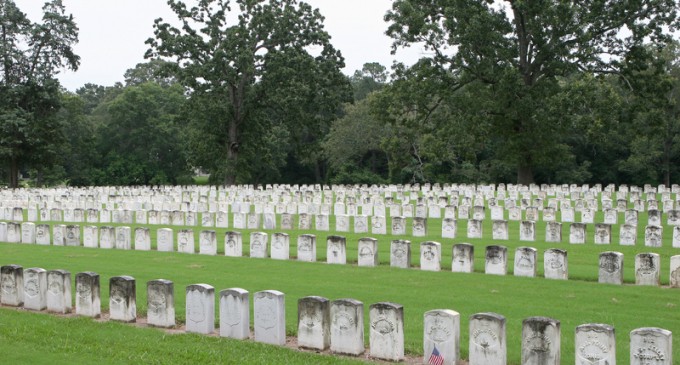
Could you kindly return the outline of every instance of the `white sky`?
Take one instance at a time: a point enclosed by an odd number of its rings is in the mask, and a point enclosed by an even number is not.
[[[145,62],[143,56],[148,47],[144,42],[153,35],[153,21],[160,17],[168,21],[176,19],[165,0],[63,0],[67,13],[72,13],[79,28],[79,43],[75,46],[76,53],[82,58],[78,72],[64,71],[58,77],[65,88],[73,91],[87,83],[109,86],[118,81],[122,82],[124,72],[138,63]],[[332,38],[333,45],[342,52],[346,62],[345,74],[351,75],[366,62],[378,62],[389,68],[395,60],[410,65],[425,54],[417,47],[399,50],[395,56],[390,55],[391,39],[384,35],[387,25],[382,18],[390,8],[392,0],[306,0],[306,2],[319,9],[326,19],[324,23]],[[38,21],[41,17],[42,0],[15,0],[16,5],[34,21]]]

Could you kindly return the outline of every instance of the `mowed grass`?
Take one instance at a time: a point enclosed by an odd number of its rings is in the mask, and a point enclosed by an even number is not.
[[[668,284],[670,255],[680,254],[680,249],[671,248],[671,227],[664,228],[664,248],[643,247],[646,214],[640,214],[637,246],[618,246],[618,226],[612,227],[612,245],[593,245],[594,226],[590,225],[586,245],[568,245],[568,224],[563,224],[563,243],[545,243],[545,222],[537,222],[537,242],[519,242],[519,222],[509,222],[511,240],[465,239],[466,220],[458,220],[458,239],[441,239],[441,219],[428,219],[429,236],[421,238],[380,235],[292,230],[287,232],[291,238],[291,256],[295,256],[297,236],[303,233],[317,234],[317,263],[183,254],[175,253],[129,251],[11,244],[0,244],[0,263],[72,271],[72,276],[81,271],[96,271],[102,276],[102,308],[108,308],[108,280],[111,276],[130,275],[137,279],[137,314],[144,317],[146,310],[146,281],[161,278],[175,281],[177,321],[184,322],[185,286],[197,283],[207,283],[214,286],[217,291],[232,287],[241,287],[252,292],[268,289],[280,290],[286,294],[286,321],[288,335],[296,335],[297,299],[316,294],[330,299],[353,298],[364,302],[366,341],[368,346],[368,305],[383,301],[395,302],[404,305],[406,352],[422,356],[423,314],[431,309],[453,309],[461,314],[461,357],[468,358],[468,318],[477,312],[497,312],[507,317],[508,358],[511,365],[520,361],[522,319],[533,316],[547,316],[561,321],[562,364],[574,363],[574,328],[583,323],[606,323],[614,326],[617,334],[617,356],[620,363],[629,363],[629,331],[641,327],[661,327],[680,334],[680,289],[634,286],[634,255],[643,251],[661,254],[662,284]],[[597,284],[598,254],[610,250],[619,251],[625,254],[625,286]],[[89,336],[100,336],[104,343],[112,328],[124,332],[124,337],[135,343],[157,343],[146,339],[147,333],[161,332],[79,320],[72,324],[57,327],[68,334],[72,327],[93,326]],[[543,251],[549,248],[562,248],[568,251],[570,281],[559,281],[543,279]],[[538,249],[538,278],[523,278],[511,276],[515,247],[530,246]],[[490,243],[509,247],[509,276],[484,275],[484,247]],[[458,242],[469,242],[475,246],[475,274],[451,273],[451,247]],[[442,242],[442,272],[419,271],[419,243],[428,240]],[[412,241],[413,269],[389,268],[389,244],[391,239],[408,239]],[[325,237],[332,234],[347,236],[348,265],[329,265],[324,263],[326,254]],[[379,268],[357,267],[357,240],[362,237],[376,237],[379,241]],[[240,358],[239,363],[260,363],[267,347],[258,344],[249,358]],[[214,340],[221,344],[220,339],[177,335],[195,348]],[[194,229],[197,241],[200,229],[215,229],[218,233],[219,254],[224,253],[224,229],[193,227],[172,227]],[[34,315],[20,314],[27,318],[25,331],[40,332],[41,325],[34,322]],[[319,363],[319,361],[291,357],[281,361],[273,360],[268,363]],[[187,351],[182,344],[169,345],[168,363],[172,361],[172,351]],[[243,233],[244,255],[248,255],[249,230],[238,230]],[[142,346],[127,351],[127,356],[145,356]],[[484,221],[484,237],[491,237],[491,220]],[[10,335],[0,346],[11,348],[13,341]],[[208,362],[222,362],[219,351]],[[680,359],[680,346],[675,346],[674,359]],[[164,226],[149,226],[155,243],[155,230]],[[54,357],[63,352],[55,345]],[[83,346],[84,352],[97,350]],[[0,324],[0,333],[8,330]],[[331,216],[331,228],[336,226]],[[282,230],[269,230],[270,234]],[[595,221],[603,220],[600,214]]]

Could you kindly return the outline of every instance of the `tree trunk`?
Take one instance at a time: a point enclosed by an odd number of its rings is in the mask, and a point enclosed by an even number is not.
[[[18,158],[14,156],[10,158],[9,185],[10,188],[18,188],[19,186],[18,177],[19,171],[19,167]]]
[[[225,185],[234,185],[236,182],[236,171],[238,159],[239,152],[238,135],[238,127],[236,122],[232,121],[229,126],[228,135],[227,158],[226,164],[225,179],[224,181]]]
[[[534,183],[534,178],[533,171],[531,166],[523,165],[519,165],[517,171],[517,182],[518,184],[527,185]]]

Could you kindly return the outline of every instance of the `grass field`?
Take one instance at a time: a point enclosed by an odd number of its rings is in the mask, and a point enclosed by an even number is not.
[[[102,306],[105,311],[108,305],[108,280],[111,276],[130,275],[137,279],[137,314],[145,317],[146,307],[145,281],[162,278],[174,281],[177,319],[184,322],[185,285],[207,283],[219,290],[232,287],[241,287],[252,292],[274,288],[286,294],[287,334],[296,335],[297,299],[310,295],[324,296],[330,299],[353,298],[364,302],[366,330],[368,334],[368,305],[386,300],[404,305],[406,352],[422,356],[423,314],[430,309],[453,309],[461,314],[461,357],[467,358],[469,316],[479,312],[496,312],[507,317],[508,359],[510,364],[518,364],[520,359],[522,319],[532,316],[547,316],[561,321],[562,364],[574,363],[574,328],[583,323],[606,323],[615,327],[617,335],[617,360],[621,363],[629,363],[628,332],[637,327],[662,327],[680,335],[680,289],[634,286],[634,254],[652,251],[661,255],[661,284],[668,285],[670,257],[680,250],[670,247],[672,227],[664,228],[664,248],[643,247],[643,231],[646,215],[640,213],[637,246],[618,246],[618,226],[612,227],[612,245],[593,245],[593,227],[589,227],[586,245],[568,245],[568,223],[563,226],[563,243],[545,243],[545,222],[537,222],[537,242],[519,242],[519,222],[509,222],[511,240],[465,239],[466,220],[458,220],[458,239],[441,239],[441,219],[428,219],[428,237],[420,238],[340,233],[347,238],[348,265],[325,265],[325,237],[336,232],[291,231],[291,255],[295,255],[297,234],[317,233],[317,263],[156,252],[147,252],[10,244],[0,244],[0,265],[15,263],[27,268],[64,269],[72,272],[95,271],[102,276]],[[320,363],[331,360],[284,349],[269,350],[266,346],[245,341],[241,343],[218,338],[194,336],[166,336],[162,332],[108,323],[97,323],[87,319],[63,319],[2,309],[0,319],[0,348],[16,356],[24,356],[18,349],[26,349],[28,354],[47,354],[34,362],[58,362],[72,357],[85,363],[92,355],[101,353],[115,364],[152,358],[160,363],[181,363],[188,359],[209,363]],[[624,286],[597,284],[599,253],[610,250],[625,253]],[[549,248],[562,248],[568,251],[570,281],[555,281],[542,278],[543,251]],[[538,249],[538,278],[524,278],[511,276],[515,247],[530,246]],[[490,244],[500,244],[509,247],[509,276],[484,275],[484,247]],[[458,242],[469,242],[475,246],[475,274],[451,273],[451,247]],[[419,271],[419,243],[428,240],[442,242],[442,272]],[[389,268],[389,241],[398,238],[412,240],[413,269]],[[357,240],[368,235],[379,239],[379,268],[357,267]],[[224,253],[223,240],[225,229],[217,229],[219,253]],[[244,237],[244,256],[248,255],[249,230],[240,230]],[[491,237],[491,220],[484,221],[484,237]],[[680,360],[680,346],[675,346],[674,357]],[[163,226],[151,226],[152,242],[155,242],[155,229]],[[267,362],[269,354],[279,357]],[[197,232],[204,228],[189,226]],[[205,345],[205,354],[197,350]],[[595,221],[603,221],[600,214]],[[336,227],[331,216],[331,227]]]

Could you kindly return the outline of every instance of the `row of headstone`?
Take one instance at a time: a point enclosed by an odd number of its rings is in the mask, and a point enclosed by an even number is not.
[[[332,301],[322,297],[312,296],[298,299],[298,347],[357,356],[364,353],[364,304],[356,299],[340,299]],[[1,268],[2,295],[0,301],[3,305],[23,307],[30,310],[66,313],[71,311],[70,272],[63,270],[23,269],[18,265],[8,265]],[[371,357],[400,362],[404,357],[404,314],[402,305],[382,301],[369,306],[369,349]],[[423,363],[456,365],[460,351],[460,315],[453,310],[430,310],[424,314]],[[478,313],[471,316],[469,322],[469,365],[503,365],[507,362],[506,319],[497,313]],[[559,365],[561,360],[561,340],[560,321],[545,317],[529,317],[522,322],[521,364]],[[275,290],[265,290],[253,294],[254,341],[277,345],[285,345],[285,294]],[[610,325],[589,323],[575,327],[575,347],[577,363],[594,364],[616,364],[615,329]],[[632,365],[672,365],[672,333],[661,328],[638,328],[630,332],[630,359]],[[241,339],[250,338],[250,312],[248,291],[240,288],[220,290],[219,311],[219,336]],[[186,287],[186,332],[210,335],[215,332],[215,288],[207,284],[194,284]],[[174,285],[172,281],[160,279],[147,282],[148,325],[160,327],[175,327]],[[136,322],[136,281],[131,276],[116,276],[109,279],[109,307],[111,321]],[[100,317],[100,276],[92,271],[76,274],[76,314],[91,317]]]

